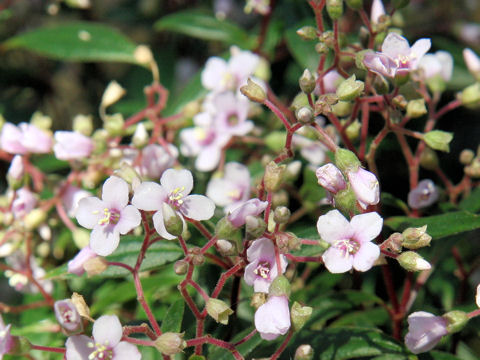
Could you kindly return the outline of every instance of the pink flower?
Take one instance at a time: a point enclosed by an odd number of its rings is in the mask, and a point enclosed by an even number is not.
[[[412,313],[408,317],[409,330],[405,337],[405,343],[409,350],[415,354],[429,351],[436,346],[443,336],[447,335],[447,321],[444,317],[436,316],[430,313],[421,311]]]
[[[69,217],[75,217],[76,212],[78,208],[78,204],[81,199],[93,196],[90,192],[74,186],[73,185],[69,185],[63,194],[61,198],[66,211]]]
[[[331,193],[335,194],[339,191],[345,189],[347,185],[341,172],[335,165],[329,163],[322,166],[316,170],[316,174],[319,184]]]
[[[224,208],[225,213],[229,213],[229,210],[236,207],[249,199],[250,193],[250,174],[248,168],[242,164],[235,162],[230,162],[225,165],[224,173],[222,178],[213,178],[209,181],[206,192],[206,195],[215,202],[215,204]]]
[[[160,180],[160,185],[153,182],[144,182],[136,188],[132,202],[137,208],[148,211],[156,211],[153,217],[154,227],[159,234],[166,239],[171,240],[177,238],[166,230],[163,213],[163,204],[170,206],[184,222],[183,216],[196,220],[208,220],[213,216],[215,207],[214,202],[206,196],[198,195],[189,195],[193,187],[193,177],[190,171],[186,170],[180,170],[168,169],[163,174]]]
[[[353,269],[363,272],[369,270],[380,255],[380,250],[378,246],[370,241],[377,237],[382,228],[383,220],[376,212],[372,212],[354,216],[350,222],[337,210],[333,210],[318,218],[317,227],[318,233],[322,239],[330,244],[330,247],[323,253],[322,258],[327,269],[332,273],[343,273]]]
[[[337,88],[339,84],[343,79],[343,78],[338,72],[338,71],[334,69],[335,70],[330,70],[330,71],[323,75],[322,80],[324,85],[325,93],[335,93]],[[315,92],[317,95],[320,94],[320,88],[318,85],[315,89]]]
[[[239,227],[244,225],[246,221],[246,216],[257,216],[265,210],[268,204],[268,201],[261,201],[256,198],[247,201],[241,204],[237,207],[231,210],[232,212],[228,215],[228,219],[235,227]]]
[[[93,251],[102,256],[106,256],[110,254],[118,247],[120,234],[124,235],[139,225],[141,221],[141,217],[139,212],[133,205],[128,205],[129,199],[129,192],[128,185],[123,179],[113,176],[105,181],[102,190],[102,200],[96,197],[90,197],[80,200],[76,214],[76,218],[80,225],[88,229],[92,229],[90,240],[90,246]]]
[[[378,24],[381,16],[386,14],[385,13],[385,9],[383,4],[381,0],[374,0],[372,4],[370,16],[370,19],[373,24]]]
[[[398,75],[402,76],[407,74],[412,70],[417,69],[419,61],[431,47],[431,40],[424,38],[419,40],[411,47],[405,38],[393,32],[387,35],[382,45],[382,52],[371,53],[367,53],[364,58],[364,64],[370,71],[392,78]]]
[[[34,209],[37,203],[37,200],[34,194],[26,188],[24,187],[16,191],[16,195],[15,199],[12,204],[12,211],[14,218],[19,219],[23,218],[29,212]]]
[[[155,144],[150,144],[145,147],[142,151],[142,156],[140,165],[139,169],[139,173],[143,176],[145,176],[151,179],[156,179],[160,178],[164,171],[172,166],[175,162],[178,157],[178,151],[176,147],[170,144],[168,146],[168,151],[162,146]]]
[[[418,183],[417,187],[409,192],[408,197],[408,202],[409,206],[413,209],[418,209],[427,207],[435,203],[438,199],[439,193],[432,180],[428,179],[424,179]]]
[[[81,318],[75,306],[70,299],[65,299],[54,302],[54,307],[55,315],[58,322],[67,332],[73,332],[80,331],[83,327],[82,323]]]
[[[89,359],[94,360],[141,360],[141,355],[136,346],[125,341],[121,341],[123,334],[122,326],[117,316],[113,315],[103,315],[94,322],[92,333],[93,339],[84,335],[80,335],[70,336],[66,342],[66,360],[85,360]]]
[[[85,271],[84,267],[83,266],[85,262],[89,260],[98,256],[96,252],[94,252],[87,244],[87,246],[80,250],[74,258],[68,262],[68,272],[71,273],[81,276]]]
[[[11,324],[5,325],[1,315],[0,316],[0,359],[11,350],[14,344],[14,341],[12,336],[10,332],[11,328]]]
[[[15,155],[12,160],[7,175],[14,180],[18,180],[17,181],[22,179],[24,175],[24,171],[23,158],[21,155]]]
[[[54,136],[56,143],[53,149],[56,157],[61,160],[71,160],[82,159],[88,157],[91,153],[94,147],[93,140],[86,136],[82,134],[77,132],[67,131],[56,131]]]
[[[245,282],[249,285],[254,286],[254,291],[268,293],[271,282],[278,276],[278,271],[273,241],[267,238],[259,238],[253,242],[247,251],[247,258],[249,262],[245,269],[244,276]],[[284,273],[288,264],[285,255],[280,255],[282,274]]]
[[[347,174],[348,180],[360,206],[365,209],[370,205],[374,205],[379,202],[380,198],[379,182],[374,174],[360,167],[355,171],[349,171]]]
[[[1,149],[9,153],[22,155],[28,153],[46,153],[50,152],[52,145],[52,140],[50,135],[33,125],[25,123],[20,123],[18,127],[10,123],[4,123],[0,136],[0,145]]]
[[[270,296],[265,304],[261,305],[257,310],[254,317],[255,326],[262,339],[269,340],[274,340],[279,336],[287,333],[291,325],[290,318],[290,314],[288,300],[286,296]]]
[[[423,70],[423,75],[426,79],[430,79],[436,76],[440,76],[444,81],[449,81],[451,78],[453,70],[453,58],[449,52],[443,51],[438,51],[434,54],[427,54],[423,56],[418,65],[418,68]]]
[[[467,48],[462,51],[464,52],[463,53],[464,61],[468,69],[472,75],[476,78],[480,76],[480,59],[475,52],[468,48]]]

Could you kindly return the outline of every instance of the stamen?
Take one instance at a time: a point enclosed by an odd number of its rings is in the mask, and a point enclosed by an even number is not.
[[[120,213],[118,210],[105,208],[104,211],[104,218],[100,219],[98,223],[98,224],[103,225],[114,224],[118,223],[118,222],[120,218]]]
[[[342,251],[344,257],[347,257],[356,253],[360,249],[360,245],[357,240],[351,239],[342,239],[344,240],[339,240],[334,243],[333,246]]]
[[[255,274],[265,279],[268,279],[271,267],[271,265],[270,263],[266,261],[263,261],[258,264],[254,271]]]

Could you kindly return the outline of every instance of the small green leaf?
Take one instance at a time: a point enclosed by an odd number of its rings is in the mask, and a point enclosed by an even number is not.
[[[165,30],[180,33],[189,36],[205,40],[210,40],[219,41],[228,45],[234,44],[243,48],[250,48],[255,45],[254,38],[250,38],[247,32],[228,21],[218,19],[212,15],[207,13],[196,11],[185,11],[183,12],[178,12],[163,17],[154,24],[154,28],[159,31]]]
[[[170,332],[179,333],[181,330],[182,321],[184,312],[185,304],[183,299],[179,299],[170,306],[164,319],[163,320],[161,328],[162,328],[162,332]]]
[[[480,211],[480,187],[474,189],[470,195],[462,200],[459,204],[459,207],[464,210],[474,213]]]
[[[3,44],[7,49],[22,48],[54,59],[70,61],[105,61],[135,63],[134,53],[136,45],[117,30],[111,27],[101,24],[90,22],[72,22],[74,23],[59,24],[49,27],[39,28],[16,36],[7,40]]]

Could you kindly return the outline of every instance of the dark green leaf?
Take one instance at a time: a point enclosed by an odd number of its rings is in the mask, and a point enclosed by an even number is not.
[[[444,352],[437,351],[433,350],[435,351],[430,351],[427,353],[423,353],[418,355],[418,359],[421,360],[465,360],[467,359],[460,358],[451,354]]]
[[[184,312],[185,304],[183,299],[179,299],[170,306],[164,319],[163,320],[161,328],[162,328],[162,332],[172,332],[179,333],[181,330],[182,321]]]
[[[47,155],[41,155],[34,158],[32,162],[35,166],[39,168],[42,172],[47,173],[55,172],[55,171],[67,169],[70,167],[69,163],[66,161],[58,160],[52,153]]]
[[[264,341],[261,338],[257,332],[252,338],[238,346],[237,347],[238,350],[245,358],[251,358],[246,355],[248,355],[257,347]],[[227,350],[219,347],[209,346],[209,354],[208,359],[223,360],[231,360],[233,357],[231,353]],[[239,333],[235,336],[231,342],[234,343],[242,339],[250,333],[254,329],[250,328]]]
[[[55,59],[71,61],[107,61],[135,63],[134,53],[136,45],[114,28],[101,24],[89,22],[72,22],[74,23],[59,24],[49,27],[40,28],[15,36],[2,44],[8,49],[21,48]]]
[[[159,31],[165,30],[179,33],[204,40],[210,40],[219,41],[228,45],[234,44],[243,48],[251,48],[255,43],[254,38],[250,38],[247,32],[228,21],[218,19],[212,15],[203,12],[193,11],[186,11],[182,12],[178,12],[163,17],[154,24],[155,29]]]
[[[385,221],[385,225],[396,231],[402,231],[408,227],[419,227],[427,224],[427,233],[432,236],[433,239],[438,239],[458,234],[464,232],[471,231],[480,228],[480,216],[464,211],[458,211],[444,214],[420,218],[398,217],[393,217],[389,218]]]
[[[459,207],[464,210],[474,213],[480,211],[480,187],[475,188],[470,195],[462,200],[459,204]]]
[[[320,55],[316,52],[314,47],[315,43],[311,41],[307,41],[303,40],[297,35],[296,31],[300,28],[307,24],[300,24],[296,26],[287,30],[285,34],[285,38],[289,49],[291,53],[296,61],[303,69],[308,68],[310,71],[315,72],[319,63]]]

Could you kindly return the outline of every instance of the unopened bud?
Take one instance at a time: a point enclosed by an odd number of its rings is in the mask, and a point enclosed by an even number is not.
[[[358,97],[363,93],[364,89],[364,85],[363,81],[357,80],[354,74],[351,77],[341,82],[336,91],[336,94],[341,101],[349,101],[353,100]]]
[[[438,156],[437,155],[435,151],[428,147],[425,147],[420,156],[420,165],[424,168],[428,170],[432,170],[432,171],[438,168],[439,164]]]
[[[468,48],[467,48],[463,50],[463,55],[465,64],[466,64],[468,69],[473,76],[478,82],[480,79],[480,59],[475,52]]]
[[[415,252],[411,251],[406,251],[408,252],[404,252],[397,257],[397,260],[404,269],[408,271],[415,271],[430,270],[431,266],[425,259]]]
[[[38,208],[32,210],[28,213],[25,216],[23,220],[26,228],[29,230],[31,230],[35,229],[47,220],[47,212],[43,210]]]
[[[262,292],[257,292],[255,293],[254,293],[251,300],[250,305],[256,309],[257,309],[266,302],[266,294]]]
[[[186,341],[182,339],[185,334],[181,333],[166,332],[161,335],[154,341],[154,345],[158,351],[167,356],[173,355],[182,352],[187,345]]]
[[[391,234],[387,240],[385,242],[385,247],[391,251],[395,253],[400,253],[402,249],[402,244],[404,239],[402,234],[398,232]]]
[[[246,232],[249,238],[254,239],[256,239],[262,236],[265,231],[267,227],[267,225],[263,219],[259,217],[249,215],[249,216],[246,217],[246,223],[245,221],[246,228]]]
[[[276,277],[270,285],[268,295],[271,296],[286,296],[287,298],[290,296],[291,288],[290,284],[288,280],[285,276],[281,275]]]
[[[181,235],[183,231],[184,225],[183,227],[183,222],[181,218],[171,206],[164,202],[162,205],[163,218],[166,230],[170,234],[177,237]]]
[[[308,69],[305,69],[302,75],[299,80],[299,86],[303,93],[308,94],[312,93],[314,91],[316,84],[315,78],[312,74]]]
[[[348,138],[352,141],[354,141],[358,139],[360,134],[361,127],[361,123],[357,120],[359,119],[355,119],[345,130],[345,132]]]
[[[287,223],[290,217],[291,213],[289,209],[287,207],[283,206],[280,206],[276,208],[274,212],[274,219],[275,223],[279,224],[283,224]]]
[[[322,166],[316,170],[316,175],[318,180],[318,184],[320,185],[330,192],[335,194],[341,190],[346,189],[347,185],[341,172],[335,165],[329,163]]]
[[[462,311],[457,310],[453,310],[453,311],[448,312],[442,316],[447,322],[447,330],[449,334],[455,333],[461,331],[465,326],[469,320],[468,314]]]
[[[90,310],[85,301],[82,295],[79,294],[75,292],[72,295],[71,300],[80,315],[81,316],[89,320],[90,321],[94,322],[94,321],[90,316]]]
[[[290,107],[291,110],[296,111],[300,108],[305,106],[309,106],[309,103],[307,95],[303,92],[301,92],[296,95],[291,104]]]
[[[264,180],[265,185],[265,189],[269,192],[274,192],[278,190],[282,182],[283,178],[283,174],[285,170],[286,166],[277,164],[273,161],[272,161],[266,165]]]
[[[226,325],[228,324],[228,319],[231,314],[233,314],[233,310],[223,301],[215,298],[209,298],[206,305],[206,309],[208,314],[217,322]]]
[[[294,360],[311,360],[313,359],[314,351],[311,345],[305,344],[304,345],[300,345],[296,350],[294,357]]]
[[[93,120],[91,115],[85,115],[79,114],[74,117],[73,122],[73,130],[82,134],[86,136],[90,136],[92,134],[93,130]]]
[[[254,82],[249,78],[247,81],[247,85],[245,85],[240,88],[240,92],[250,100],[254,102],[261,103],[262,103],[266,100],[266,96],[265,92],[262,87]]]
[[[132,138],[132,143],[135,147],[140,148],[148,144],[149,136],[144,124],[142,123],[138,123],[135,130],[134,134]]]
[[[353,108],[353,104],[352,102],[344,101],[339,101],[339,102],[333,105],[332,108],[332,112],[338,117],[344,117],[350,114],[351,114]]]
[[[464,105],[471,108],[475,108],[479,106],[480,104],[480,83],[478,82],[474,84],[467,87],[460,93],[459,98],[459,99],[462,103]]]
[[[453,133],[446,132],[439,130],[434,130],[424,134],[423,139],[428,146],[433,149],[446,152],[450,152],[449,144],[453,138]]]
[[[411,118],[417,118],[426,114],[427,114],[427,110],[424,99],[416,99],[408,102],[407,106],[406,115]]]
[[[102,97],[101,103],[101,107],[106,108],[115,103],[122,97],[124,96],[126,92],[124,88],[117,82],[115,81],[111,81],[108,85]]]
[[[204,264],[205,260],[205,258],[203,254],[199,253],[198,254],[194,254],[192,257],[192,264],[196,266],[200,266]]]
[[[296,31],[297,35],[298,35],[304,40],[314,40],[318,37],[316,28],[312,26],[304,26]]]
[[[325,31],[320,35],[319,40],[322,42],[328,47],[326,48],[333,48],[335,44],[335,36],[333,31]]]
[[[295,331],[299,331],[305,324],[309,319],[311,315],[313,310],[312,307],[304,306],[300,305],[299,303],[295,301],[292,306],[290,315],[291,317],[293,328]]]
[[[479,178],[480,176],[480,158],[476,157],[469,165],[464,168],[464,171],[466,175],[472,178]]]
[[[317,53],[320,54],[325,54],[329,52],[329,49],[327,45],[323,42],[318,42],[315,46],[314,48]]]
[[[397,95],[392,99],[392,103],[396,106],[401,109],[406,109],[408,102],[407,101],[403,95]]]
[[[10,187],[14,189],[21,187],[21,181],[23,179],[25,171],[23,161],[23,156],[19,155],[15,155],[12,160],[9,169],[7,173],[7,177],[9,182]],[[10,185],[11,182],[15,182],[19,184],[20,186],[16,187]]]
[[[334,20],[338,20],[343,14],[343,0],[327,0],[326,3],[327,12],[331,19]]]
[[[178,275],[183,275],[187,273],[188,269],[188,262],[182,259],[175,262],[174,267],[174,272]]]
[[[232,241],[227,240],[223,239],[220,239],[216,241],[217,246],[217,250],[223,255],[226,256],[231,256],[236,254],[237,252],[236,246],[234,242]]]
[[[217,222],[215,230],[215,234],[218,238],[222,239],[233,240],[239,231],[228,219],[228,217],[224,217]]]
[[[134,52],[134,57],[137,62],[138,63],[142,65],[147,65],[151,64],[154,60],[154,58],[152,52],[148,46],[144,45],[141,45],[137,46]]]
[[[268,148],[276,152],[280,152],[284,147],[286,138],[286,132],[284,131],[273,131],[266,136],[264,140]]]
[[[307,124],[312,123],[314,119],[314,115],[313,111],[309,106],[305,106],[298,109],[295,113],[296,118],[299,122],[303,124]]]
[[[413,250],[418,249],[422,247],[429,246],[431,241],[432,237],[426,233],[427,225],[417,228],[408,228],[402,232],[403,237],[402,246],[409,249]]]
[[[473,160],[475,158],[475,154],[472,150],[468,149],[464,149],[460,154],[459,159],[460,163],[464,165],[469,165]]]
[[[345,149],[341,148],[337,148],[335,155],[335,163],[338,168],[344,173],[352,171],[354,172],[357,171],[359,166],[360,166],[360,162],[357,157],[352,151]]]
[[[315,103],[315,113],[322,114],[328,114],[332,112],[332,106],[338,103],[338,96],[335,94],[323,94],[325,95],[320,95]]]
[[[85,270],[88,276],[89,277],[101,274],[102,273],[108,268],[108,264],[107,260],[102,257],[98,256],[99,257],[95,257],[88,260],[83,263],[83,267]]]
[[[123,134],[124,132],[124,119],[122,114],[118,113],[111,115],[106,115],[104,121],[104,128],[110,136],[118,136]]]

